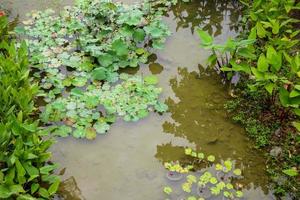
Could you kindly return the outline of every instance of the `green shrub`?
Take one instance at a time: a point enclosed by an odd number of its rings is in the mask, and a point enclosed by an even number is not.
[[[2,16],[0,19],[0,108],[0,199],[36,199],[33,197],[39,197],[42,199],[49,199],[56,191],[59,185],[59,178],[51,173],[57,166],[47,162],[52,154],[46,151],[52,144],[52,140],[42,140],[43,131],[38,128],[38,121],[32,121],[31,116],[35,110],[33,100],[38,90],[38,86],[32,82],[29,76],[28,57],[26,44],[22,43],[20,47],[17,46],[9,32],[12,28],[6,17]]]
[[[299,163],[296,156],[299,155],[299,142],[296,141],[297,131],[300,131],[300,60],[299,49],[300,45],[299,40],[300,33],[299,26],[300,22],[299,17],[300,5],[299,1],[291,0],[241,0],[240,2],[245,5],[244,15],[242,21],[243,30],[239,37],[234,40],[230,39],[223,45],[215,44],[212,37],[204,31],[200,30],[198,32],[201,39],[202,46],[212,50],[212,54],[208,60],[209,64],[220,69],[225,78],[237,85],[234,90],[239,97],[226,105],[227,109],[233,113],[233,119],[245,126],[248,135],[255,139],[258,146],[263,147],[270,151],[273,148],[278,147],[282,150],[282,154],[275,158],[268,159],[267,166],[272,177],[283,177],[287,180],[283,185],[279,185],[276,181],[276,195],[283,195],[288,192],[297,200],[300,195],[300,188],[297,179],[299,176]]]

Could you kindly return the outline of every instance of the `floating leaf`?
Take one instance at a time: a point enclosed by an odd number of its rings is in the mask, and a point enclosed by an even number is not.
[[[192,149],[190,148],[186,148],[185,151],[186,156],[187,155],[191,155],[192,151]]]
[[[97,133],[100,134],[105,134],[107,130],[109,130],[110,127],[107,123],[103,122],[96,122],[93,127],[94,127]]]
[[[53,133],[54,135],[62,137],[66,137],[70,135],[69,134],[72,132],[72,128],[68,126],[62,125],[63,126],[59,126]]]
[[[146,84],[150,85],[154,85],[158,83],[158,79],[157,76],[153,75],[149,75],[149,76],[144,77],[144,80]]]
[[[167,186],[168,187],[164,187],[164,191],[163,189],[164,193],[166,193],[168,195],[170,195],[172,192],[173,191],[172,188]]]
[[[241,169],[236,169],[232,172],[237,176],[240,176],[242,172],[241,173]]]
[[[244,196],[243,192],[241,191],[236,191],[236,195],[235,193],[236,197],[241,198]]]
[[[86,128],[85,131],[85,135],[88,140],[94,140],[96,137],[96,132],[94,128]]]
[[[217,184],[218,181],[217,180],[215,177],[211,177],[213,178],[210,178],[210,183],[213,184]]]
[[[117,40],[112,43],[112,49],[115,50],[118,56],[123,56],[128,54],[128,46],[120,39]]]
[[[106,78],[106,70],[104,68],[100,67],[101,68],[97,68],[92,71],[92,78],[95,80],[105,80]]]
[[[207,158],[208,161],[210,162],[214,162],[215,160],[215,156],[211,155],[210,154]]]
[[[205,157],[204,153],[198,153],[197,157],[200,159],[204,159]]]

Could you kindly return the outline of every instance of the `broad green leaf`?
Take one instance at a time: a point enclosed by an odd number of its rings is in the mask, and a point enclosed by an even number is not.
[[[257,65],[258,69],[260,72],[264,72],[268,71],[268,63],[266,58],[264,54],[261,54],[259,57]]]
[[[48,191],[44,188],[41,187],[41,189],[40,187],[38,193],[43,197],[47,199],[49,199],[50,196]]]
[[[110,66],[113,62],[113,60],[114,60],[112,55],[108,54],[102,54],[104,55],[100,55],[98,58],[98,62],[99,62],[101,66],[106,67]]]
[[[4,174],[0,169],[0,184],[3,184],[4,178]]]
[[[289,176],[294,177],[292,176],[297,176],[298,175],[298,171],[296,169],[292,168],[288,169],[286,169],[282,171],[283,173]],[[300,128],[300,122],[299,124],[298,122],[297,126],[299,126],[299,129]],[[298,128],[297,128],[299,131],[300,129],[299,130]]]
[[[217,56],[215,54],[211,54],[213,55],[210,55],[208,59],[207,60],[207,61],[210,65],[215,66],[217,61]]]
[[[127,55],[129,51],[128,50],[128,46],[120,39],[117,40],[112,43],[112,48],[116,53],[119,56],[123,56]]]
[[[94,69],[92,72],[92,76],[94,80],[105,80],[107,76],[106,75],[106,70],[102,67],[101,67]]]
[[[68,126],[64,125],[60,126],[53,132],[54,135],[62,137],[66,137],[70,135],[69,134],[72,132],[72,128]]]
[[[267,57],[268,61],[276,71],[279,71],[282,65],[282,54],[277,52],[276,51],[273,46],[269,46],[267,49]]]
[[[83,95],[83,91],[81,89],[77,88],[73,88],[71,91],[71,94],[75,96],[80,97]]]
[[[54,195],[57,191],[60,184],[60,181],[58,180],[56,181],[52,184],[51,185],[48,190],[49,195]]]
[[[21,185],[13,185],[9,186],[9,189],[12,194],[15,194],[24,193],[25,191]]]
[[[31,194],[33,194],[38,191],[38,190],[40,186],[38,183],[33,183],[31,186],[31,191],[30,189]]]
[[[29,175],[31,177],[27,180],[30,181],[38,177],[39,175],[39,170],[35,167],[30,164],[32,163],[25,163],[23,164],[26,171]]]
[[[251,66],[251,70],[256,79],[261,80],[265,79],[264,78],[264,73],[263,73],[257,70],[259,69],[252,67]]]
[[[271,93],[272,95],[273,91],[275,84],[274,83],[270,83],[266,85],[265,86],[266,91],[267,90],[270,95]]]
[[[19,180],[20,184],[24,184],[26,181],[25,177],[24,177],[26,173],[26,172],[20,161],[17,159],[16,160],[15,164],[16,166],[17,172],[18,182]]]
[[[144,41],[146,35],[144,30],[142,29],[138,29],[134,31],[136,32],[133,33],[133,37],[135,41],[140,42]]]
[[[274,34],[278,34],[279,32],[280,27],[279,22],[277,19],[273,24],[272,22],[272,33]]]
[[[300,96],[300,91],[294,90],[293,89],[290,93],[289,97],[291,98],[295,97]]]
[[[260,38],[264,38],[266,35],[266,31],[260,22],[258,21],[256,24],[256,28],[258,37]]]
[[[79,87],[83,87],[87,82],[87,78],[83,77],[75,77],[74,79],[73,77],[72,83],[74,86]]]
[[[248,39],[256,39],[257,37],[257,31],[256,27],[253,27],[250,32],[250,33],[248,37]]]
[[[24,194],[26,195],[22,195],[18,196],[16,200],[35,200],[37,199],[28,194]]]
[[[197,32],[199,36],[202,41],[202,44],[206,46],[211,45],[213,42],[213,37],[208,34],[207,32],[200,29],[198,29]]]
[[[281,87],[279,90],[279,96],[281,104],[285,107],[289,107],[288,106],[290,102],[289,101],[289,93],[285,88]]]
[[[0,198],[5,199],[9,198],[12,194],[9,188],[4,185],[0,185]]]
[[[56,169],[57,169],[58,165],[56,164],[52,165],[48,165],[44,166],[39,169],[41,174],[46,174],[46,175],[50,173],[52,171]]]
[[[299,116],[300,116],[300,109],[298,108],[297,108],[293,110],[296,115]]]
[[[239,48],[237,52],[237,56],[238,55],[242,57],[252,59],[256,59],[256,55],[252,52],[253,51],[246,47],[244,48]]]

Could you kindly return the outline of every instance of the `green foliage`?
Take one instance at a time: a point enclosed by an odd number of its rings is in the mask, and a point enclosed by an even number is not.
[[[164,193],[167,193],[165,194],[170,195],[172,192],[173,191],[172,188],[167,186],[168,187],[164,187]]]
[[[297,176],[298,174],[298,173],[297,169],[293,168],[289,169],[287,169],[283,170],[283,173],[289,176]]]
[[[158,97],[161,91],[161,89],[155,87],[151,81],[151,85],[139,76],[130,76],[126,74],[121,74],[122,83],[112,86],[108,83],[103,84],[101,88],[94,85],[89,85],[85,91],[72,89],[68,97],[59,97],[55,100],[47,105],[41,115],[43,122],[50,123],[59,127],[52,133],[64,137],[70,134],[77,138],[84,138],[93,139],[95,138],[90,136],[96,134],[94,133],[103,134],[110,128],[109,124],[113,123],[118,116],[120,116],[126,121],[137,121],[148,116],[150,110],[155,110],[159,112],[164,112],[167,108],[164,104],[158,101]],[[100,115],[99,105],[102,105],[105,109],[105,115]],[[64,122],[65,126],[61,126],[61,122]]]
[[[300,94],[299,80],[300,75],[299,34],[299,16],[300,2],[292,0],[269,1],[259,0],[244,0],[240,2],[245,5],[245,12],[242,20],[243,24],[243,30],[238,39],[234,41],[230,39],[223,45],[219,45],[213,44],[212,37],[203,31],[199,31],[203,46],[212,50],[212,54],[208,60],[212,66],[217,65],[224,73],[229,80],[236,84],[238,82],[237,77],[241,80],[238,84],[237,92],[240,96],[242,100],[236,100],[234,104],[227,105],[228,110],[237,112],[232,119],[243,124],[246,128],[247,133],[256,140],[257,146],[262,147],[266,147],[271,144],[282,147],[283,151],[293,152],[292,154],[299,154],[299,146],[295,141],[291,142],[287,140],[287,134],[291,132],[295,135],[296,132],[300,130],[299,122]],[[287,190],[293,193],[300,193],[296,183],[295,185],[297,175],[288,169],[295,169],[299,167],[299,163],[290,161],[288,157],[279,158],[272,164],[276,169],[276,174],[286,174],[294,185],[290,184]],[[290,142],[289,146],[283,146],[285,142]]]
[[[223,71],[238,73],[256,80],[253,82],[249,82],[248,86],[253,92],[261,89],[265,89],[273,100],[274,103],[280,102],[282,107],[294,109],[295,114],[297,116],[299,104],[298,97],[300,93],[297,88],[298,88],[300,64],[300,56],[298,51],[299,47],[299,42],[298,38],[299,32],[294,25],[300,21],[291,17],[291,12],[296,9],[300,9],[300,5],[292,1],[285,0],[281,1],[260,1],[258,0],[248,4],[248,15],[244,15],[244,21],[248,23],[244,26],[249,37],[239,42],[229,40],[225,45],[221,45],[222,49],[229,51],[231,60],[226,64],[223,63],[220,67]],[[212,45],[212,38],[202,31],[198,32],[203,41],[202,45],[213,50],[218,49],[219,45]],[[232,75],[230,72],[227,77],[231,79]],[[214,52],[213,57],[217,54]],[[225,56],[221,53],[221,57]]]
[[[37,199],[35,197],[42,199],[49,199],[56,193],[60,181],[58,177],[52,174],[57,166],[52,164],[48,163],[51,155],[47,150],[54,143],[50,140],[41,140],[46,131],[39,129],[37,121],[33,121],[30,117],[35,110],[33,101],[39,89],[37,85],[29,77],[28,56],[26,44],[24,42],[18,47],[13,39],[12,41],[13,36],[8,31],[12,29],[6,17],[1,16],[0,19],[0,72],[1,76],[0,81],[0,151],[0,199]]]
[[[231,199],[236,199],[243,198],[243,192],[235,189],[231,182],[234,177],[235,179],[235,184],[241,177],[242,172],[241,169],[235,168],[235,162],[228,159],[219,163],[214,164],[215,156],[211,155],[208,156],[208,161],[202,159],[197,156],[199,153],[190,148],[185,148],[184,153],[189,158],[193,158],[188,162],[192,164],[186,165],[194,171],[190,171],[177,161],[173,162],[165,163],[165,168],[172,172],[176,172],[184,174],[187,174],[184,182],[180,185],[182,190],[187,197],[188,198],[202,199],[203,197],[199,191],[207,190],[214,198],[223,197]],[[164,193],[172,197],[173,189],[169,186],[164,188]],[[201,171],[200,176],[198,172],[198,171]],[[173,184],[174,188],[177,185]],[[198,165],[202,167],[198,168]]]
[[[77,138],[83,138],[94,139],[96,134],[104,134],[119,115],[126,121],[135,121],[147,117],[150,111],[165,112],[168,106],[157,100],[162,89],[155,87],[159,80],[154,76],[147,76],[143,78],[139,76],[130,77],[118,74],[119,68],[136,67],[142,63],[146,63],[151,49],[156,48],[161,49],[166,39],[170,34],[168,27],[161,21],[162,13],[151,0],[139,5],[126,6],[110,1],[102,0],[98,1],[84,0],[79,0],[74,7],[68,7],[57,17],[52,10],[41,12],[33,12],[30,19],[24,22],[26,32],[23,33],[28,37],[27,42],[31,52],[30,62],[36,69],[34,75],[40,82],[42,90],[39,95],[43,97],[47,104],[43,109],[41,116],[43,122],[50,125],[52,134],[65,137],[71,135]],[[160,6],[166,8],[171,5],[163,1]]]

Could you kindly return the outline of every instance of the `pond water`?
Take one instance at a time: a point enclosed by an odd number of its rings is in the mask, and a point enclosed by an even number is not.
[[[228,37],[234,37],[239,29],[235,27],[239,18],[239,10],[233,1],[217,0],[202,1],[195,0],[190,3],[180,3],[170,11],[164,20],[169,26],[173,34],[167,41],[165,49],[157,52],[152,56],[149,65],[141,66],[138,71],[135,70],[131,73],[148,74],[156,74],[160,81],[159,86],[163,88],[162,100],[164,98],[169,106],[169,112],[161,116],[157,114],[152,114],[147,118],[136,123],[127,123],[121,120],[114,124],[107,135],[97,137],[94,141],[78,140],[71,137],[63,139],[59,138],[53,148],[53,161],[60,163],[63,175],[64,183],[61,189],[63,199],[72,200],[97,200],[101,199],[114,200],[121,198],[125,200],[155,200],[166,199],[161,189],[168,183],[165,177],[166,172],[162,164],[166,161],[182,159],[182,147],[191,147],[209,154],[213,154],[219,159],[234,158],[244,171],[244,187],[245,199],[275,199],[268,188],[268,179],[265,172],[265,160],[261,153],[254,148],[252,143],[247,138],[242,128],[232,122],[226,115],[223,104],[229,97],[227,88],[215,73],[202,70],[209,53],[199,47],[199,40],[195,30],[200,27],[210,31],[220,43],[225,41]],[[73,4],[71,0],[1,0],[4,6],[10,10],[13,16],[20,15],[20,19],[25,19],[25,13],[33,9],[53,8],[58,10],[65,5]],[[135,1],[124,1],[126,3],[131,3]]]

